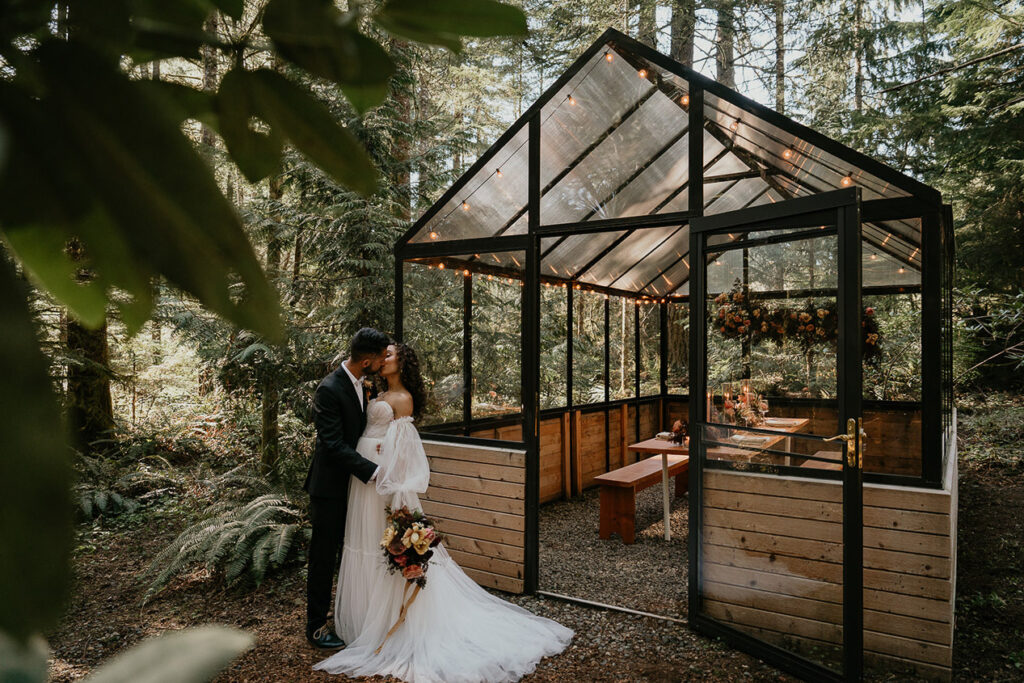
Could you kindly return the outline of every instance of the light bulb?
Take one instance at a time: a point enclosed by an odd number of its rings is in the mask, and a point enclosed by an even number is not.
[[[575,287],[576,290],[580,290],[581,288],[582,287],[578,284],[576,284]]]
[[[789,148],[788,148],[784,150],[782,155],[784,159],[790,159],[793,155],[793,150]]]
[[[612,62],[614,58],[612,52],[608,51],[607,50],[604,54],[605,60],[608,62]]]
[[[877,254],[872,253],[869,258],[871,259],[869,260],[876,260],[877,258]]]
[[[897,272],[901,274],[905,273],[905,268],[901,266],[898,270]]]
[[[464,211],[468,211],[470,207],[470,206],[467,201],[463,201],[461,205],[461,207]]]
[[[575,106],[576,105],[576,101],[574,97],[570,94],[566,96],[571,106]]]
[[[445,264],[443,262],[438,264],[438,268],[439,270],[443,270],[445,268]]]
[[[463,275],[467,277],[470,275],[470,271],[466,270],[464,270],[463,273]]]
[[[648,74],[647,70],[645,69],[640,69],[638,72],[638,76],[641,78],[646,78]]]
[[[437,232],[433,231],[431,231],[429,235],[431,240],[437,240],[439,236]]]
[[[738,129],[738,121],[733,120],[730,124],[729,128],[733,131],[737,131]]]
[[[853,184],[853,180],[851,176],[847,175],[841,179],[841,185],[844,187],[848,187]]]
[[[688,106],[690,102],[690,98],[688,94],[684,94],[680,99],[681,104],[685,105],[683,106]]]
[[[500,168],[499,167],[496,171],[496,177],[498,178],[502,178],[503,176],[503,174]]]
[[[493,276],[492,274],[488,274],[487,278],[489,281],[493,280]]]

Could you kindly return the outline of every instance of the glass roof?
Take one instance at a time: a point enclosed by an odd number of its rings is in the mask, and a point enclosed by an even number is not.
[[[590,49],[540,100],[540,225],[559,225],[688,211],[689,207],[690,83],[683,67],[666,70],[632,53],[622,40],[613,39]],[[856,185],[865,201],[909,197],[917,183],[720,87],[704,91],[703,170],[703,203],[706,216]],[[628,226],[624,229],[543,239],[541,275],[575,280],[594,286],[658,296],[687,293],[689,227],[681,219],[679,224],[655,227]],[[407,242],[423,244],[526,234],[528,221],[528,117],[538,110],[534,106],[489,150],[417,224]],[[863,224],[865,285],[920,284],[921,220],[894,220]],[[506,253],[474,254],[467,260],[498,266],[511,265]]]

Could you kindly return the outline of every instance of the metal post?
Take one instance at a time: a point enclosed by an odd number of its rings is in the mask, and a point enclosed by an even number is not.
[[[690,323],[689,343],[690,387],[689,413],[690,421],[689,502],[689,524],[688,551],[689,571],[688,594],[688,612],[691,620],[701,614],[702,575],[698,561],[698,556],[703,528],[702,492],[703,424],[707,421],[705,394],[707,389],[706,376],[706,262],[704,244],[704,235],[691,230],[690,239],[691,271],[688,319]]]
[[[469,436],[471,432],[473,389],[472,385],[473,378],[472,365],[472,274],[463,276],[463,303],[464,307],[463,324],[463,428],[464,436]]]
[[[576,429],[576,421],[573,415],[573,408],[574,402],[573,387],[574,313],[574,300],[573,281],[569,280],[566,289],[566,411],[570,415],[569,428],[569,449],[570,457],[577,452],[576,445],[579,436]],[[571,491],[582,491],[582,482],[571,481]],[[570,467],[571,478],[575,479],[576,467]]]
[[[638,443],[641,439],[640,420],[640,414],[641,406],[640,402],[641,390],[641,361],[640,312],[640,304],[635,305],[634,328],[635,387],[634,386],[635,394],[636,415],[635,424],[635,439]]]
[[[605,416],[605,454],[606,472],[611,470],[610,455],[610,414],[608,404],[610,400],[610,305],[609,296],[606,294],[604,300],[604,398],[605,406],[604,410]]]
[[[936,484],[942,480],[942,387],[941,374],[942,370],[941,347],[942,331],[941,280],[942,262],[939,213],[928,213],[922,217],[921,226],[921,283],[922,287],[921,332],[921,368],[922,376],[921,389],[922,417],[921,421],[922,437],[922,477],[926,483]]]
[[[689,164],[688,193],[689,210],[693,216],[703,216],[704,206],[703,188],[704,138],[704,90],[698,87],[691,89],[688,113],[689,117],[688,125],[689,135]],[[691,261],[691,270],[695,265]]]
[[[524,554],[524,593],[531,594],[537,590],[539,570],[539,347],[540,325],[540,239],[536,232],[540,222],[540,116],[538,110],[529,121],[528,158],[528,232],[530,239],[526,250],[523,295],[523,337],[522,387],[523,403],[523,438],[526,449],[526,458]]]

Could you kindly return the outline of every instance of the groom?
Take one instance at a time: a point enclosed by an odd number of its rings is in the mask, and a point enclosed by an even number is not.
[[[350,474],[368,483],[376,476],[377,465],[359,454],[355,448],[366,424],[367,395],[362,383],[364,374],[378,373],[384,364],[390,339],[383,332],[370,328],[361,328],[351,340],[349,357],[337,370],[322,380],[315,393],[313,408],[316,437],[315,450],[304,487],[310,496],[309,512],[312,525],[312,536],[308,547],[307,614],[306,637],[312,646],[324,649],[336,649],[346,646],[327,619],[339,555],[343,545]]]

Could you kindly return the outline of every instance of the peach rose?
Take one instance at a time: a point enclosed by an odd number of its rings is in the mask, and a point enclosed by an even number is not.
[[[411,580],[421,578],[424,574],[423,567],[417,564],[413,564],[405,567],[402,572],[403,579]]]

